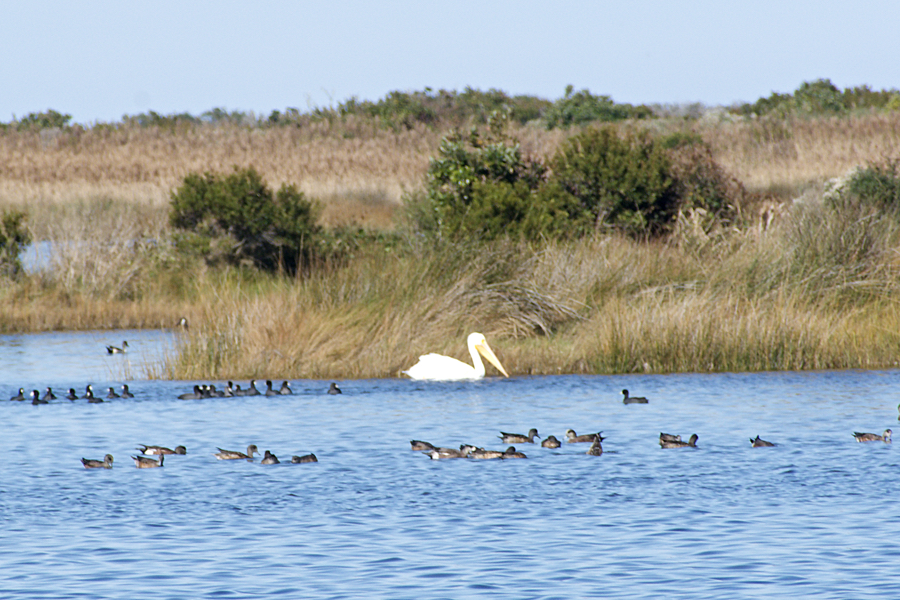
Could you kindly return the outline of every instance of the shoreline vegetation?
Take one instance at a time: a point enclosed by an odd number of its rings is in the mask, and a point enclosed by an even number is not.
[[[148,373],[150,377],[188,379],[393,377],[430,351],[466,359],[465,338],[472,331],[484,332],[510,374],[706,372],[896,367],[900,352],[900,93],[859,88],[840,90],[823,79],[749,104],[730,107],[634,107],[570,88],[555,102],[488,91],[394,93],[376,103],[351,100],[329,109],[275,111],[266,118],[215,109],[200,117],[150,114],[85,127],[52,110],[0,126],[0,332],[174,327],[182,316],[191,323],[176,351]],[[41,268],[24,271],[11,253],[28,239],[47,245]]]

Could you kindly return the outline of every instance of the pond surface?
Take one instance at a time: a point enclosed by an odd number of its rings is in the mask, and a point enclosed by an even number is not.
[[[898,448],[881,442],[856,443],[852,431],[880,432],[897,424],[900,371],[682,375],[519,377],[455,384],[428,384],[406,380],[342,381],[343,395],[327,396],[328,381],[292,381],[294,396],[176,400],[196,382],[129,381],[136,398],[93,404],[59,399],[43,406],[7,401],[20,387],[56,390],[117,387],[125,380],[103,372],[105,345],[139,337],[114,334],[76,334],[100,359],[84,358],[84,372],[62,367],[64,356],[38,360],[43,344],[20,339],[17,362],[9,360],[9,335],[0,342],[0,414],[6,458],[0,463],[0,518],[4,551],[0,556],[0,596],[30,598],[632,598],[749,598],[754,597],[888,598],[900,595],[900,504],[897,500]],[[409,449],[412,438],[452,447],[464,443],[502,449],[499,431],[525,432],[534,426],[542,437],[603,430],[603,456],[586,456],[587,444],[564,444],[559,450],[518,443],[527,460],[433,460]],[[261,465],[259,461],[218,461],[216,447],[241,450],[252,443],[282,459],[315,452],[319,463]],[[186,445],[187,456],[168,456],[162,469],[136,469],[130,457],[138,444]],[[697,449],[660,449],[659,432],[700,435]],[[99,458],[113,453],[114,469],[85,470],[79,458]],[[650,398],[648,405],[622,405],[621,389]],[[752,449],[748,438],[758,435],[779,445]],[[160,333],[159,352],[171,339]]]

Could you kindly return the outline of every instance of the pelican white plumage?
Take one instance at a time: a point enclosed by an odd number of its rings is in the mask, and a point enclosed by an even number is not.
[[[505,376],[510,377],[489,346],[483,334],[475,332],[468,335],[467,342],[474,366],[470,365],[451,357],[433,353],[420,356],[418,362],[410,368],[403,372],[413,379],[420,380],[451,381],[456,380],[479,379],[485,377],[485,367],[481,359],[482,355]]]

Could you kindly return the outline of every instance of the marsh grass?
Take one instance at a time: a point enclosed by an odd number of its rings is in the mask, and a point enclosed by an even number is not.
[[[36,133],[0,133],[0,208],[25,208],[34,238],[51,242],[54,252],[45,271],[0,285],[0,331],[153,327],[171,327],[183,315],[193,324],[175,351],[149,370],[151,376],[183,378],[339,378],[395,376],[427,351],[468,359],[464,336],[475,330],[485,333],[509,372],[517,374],[706,371],[887,367],[896,365],[900,319],[897,313],[900,235],[895,219],[850,205],[834,207],[824,202],[823,179],[842,175],[854,166],[900,153],[900,114],[803,121],[645,124],[641,126],[691,130],[711,144],[716,160],[757,192],[801,199],[748,214],[735,230],[710,235],[688,219],[668,243],[638,243],[614,236],[559,243],[442,246],[407,237],[392,246],[365,245],[348,257],[298,278],[250,273],[234,268],[210,269],[172,253],[167,222],[169,193],[186,173],[254,165],[272,187],[286,181],[323,200],[325,226],[353,225],[376,231],[396,228],[396,209],[404,191],[418,187],[442,134],[425,128],[393,133],[356,123],[262,130],[233,127],[201,128],[176,134],[151,128],[63,133],[44,143]],[[514,131],[527,155],[549,156],[562,141],[563,133],[524,126]]]

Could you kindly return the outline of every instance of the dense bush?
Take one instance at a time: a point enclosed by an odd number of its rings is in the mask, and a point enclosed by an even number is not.
[[[442,140],[438,154],[429,165],[424,196],[407,197],[407,208],[419,230],[454,239],[463,237],[485,239],[505,237],[523,239],[566,236],[576,229],[572,222],[580,211],[578,204],[558,188],[546,186],[546,169],[541,161],[523,156],[519,144],[505,133],[509,112],[496,112],[489,117],[487,132],[472,129],[468,135],[453,133]]]
[[[850,204],[857,204],[880,213],[888,214],[900,218],[900,159],[890,160],[881,163],[868,165],[853,172],[846,181],[831,193],[826,195],[826,199],[835,207]]]
[[[574,93],[574,86],[570,85],[566,88],[564,97],[554,102],[545,112],[545,121],[548,128],[563,128],[595,122],[613,122],[632,118],[637,119],[651,118],[654,114],[648,106],[634,106],[627,104],[617,104],[608,96],[603,95],[597,96],[593,95],[586,89]]]
[[[865,85],[841,90],[828,79],[820,79],[810,82],[804,82],[791,94],[782,94],[774,92],[767,98],[760,98],[755,102],[738,105],[731,111],[746,116],[762,116],[769,115],[783,117],[790,115],[815,116],[839,115],[851,110],[866,109],[878,109],[895,110],[900,109],[900,91],[895,89],[876,91]]]
[[[252,168],[238,169],[227,175],[212,173],[186,175],[182,184],[171,196],[170,223],[184,232],[179,241],[180,248],[198,253],[211,262],[224,260],[235,263],[250,263],[264,270],[284,269],[292,273],[307,266],[322,253],[322,233],[317,223],[319,204],[308,199],[292,185],[285,184],[274,194],[265,184],[258,173]]]
[[[73,115],[60,113],[50,108],[49,110],[38,113],[33,112],[18,120],[14,120],[11,124],[15,129],[22,130],[39,130],[56,128],[63,129],[69,126]]]
[[[595,229],[613,228],[634,236],[655,236],[663,233],[679,208],[675,183],[671,174],[671,162],[664,148],[644,133],[619,135],[614,127],[588,129],[567,139],[551,160],[552,179],[564,191],[576,199],[585,213],[590,214]]]
[[[0,213],[0,276],[15,277],[22,273],[22,266],[19,257],[25,246],[31,241],[31,237],[24,224],[25,214],[21,212],[14,211]]]

